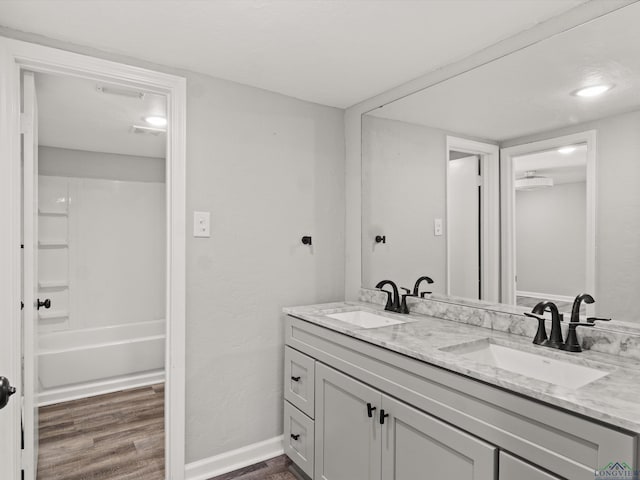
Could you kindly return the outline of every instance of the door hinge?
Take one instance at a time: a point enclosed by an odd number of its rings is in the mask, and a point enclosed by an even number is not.
[[[25,113],[21,113],[20,116],[20,133],[23,134],[31,133],[33,130],[33,121],[31,115]]]

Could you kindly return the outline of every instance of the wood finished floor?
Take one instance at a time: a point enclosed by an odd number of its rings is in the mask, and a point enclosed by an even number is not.
[[[164,385],[160,384],[46,406],[39,409],[39,437],[38,480],[164,480]]]
[[[284,455],[243,468],[239,470],[218,476],[209,480],[299,480],[288,470],[291,463],[290,459]]]

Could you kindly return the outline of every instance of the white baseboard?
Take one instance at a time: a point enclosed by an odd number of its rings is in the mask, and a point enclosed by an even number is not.
[[[165,382],[165,375],[163,370],[158,370],[141,374],[133,374],[105,380],[74,385],[66,387],[44,390],[38,394],[38,406],[40,407],[63,402],[114,392],[127,389],[136,388]]]
[[[256,443],[234,450],[218,455],[194,462],[190,463],[185,466],[185,480],[205,480],[275,457],[284,454],[283,443],[283,435],[260,442]]]
[[[521,296],[547,300],[569,302],[573,302],[574,297],[559,295],[535,292],[523,291],[517,291],[515,296]]]

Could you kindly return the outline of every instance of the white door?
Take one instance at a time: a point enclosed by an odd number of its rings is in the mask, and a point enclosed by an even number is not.
[[[37,471],[38,422],[37,407],[37,369],[36,354],[38,335],[37,327],[38,321],[38,304],[45,299],[38,299],[37,291],[38,267],[38,203],[37,198],[38,158],[37,108],[34,73],[26,71],[23,76],[23,235],[24,250],[23,255],[23,335],[22,422],[24,433],[23,467],[25,480],[35,480]]]
[[[479,155],[473,155],[449,161],[448,184],[448,193],[449,201],[447,205],[448,222],[447,231],[449,238],[449,294],[460,297],[477,299],[481,299],[480,240],[480,194]]]

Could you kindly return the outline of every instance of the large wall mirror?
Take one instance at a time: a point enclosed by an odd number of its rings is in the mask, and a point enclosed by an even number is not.
[[[634,322],[640,288],[640,29],[640,4],[635,3],[364,114],[362,122],[362,286],[372,289],[379,280],[390,278],[403,287],[412,287],[418,276],[429,275],[435,282],[428,286],[433,295],[528,307],[543,299],[553,300],[566,311],[575,295],[586,291],[595,295],[594,313]]]

